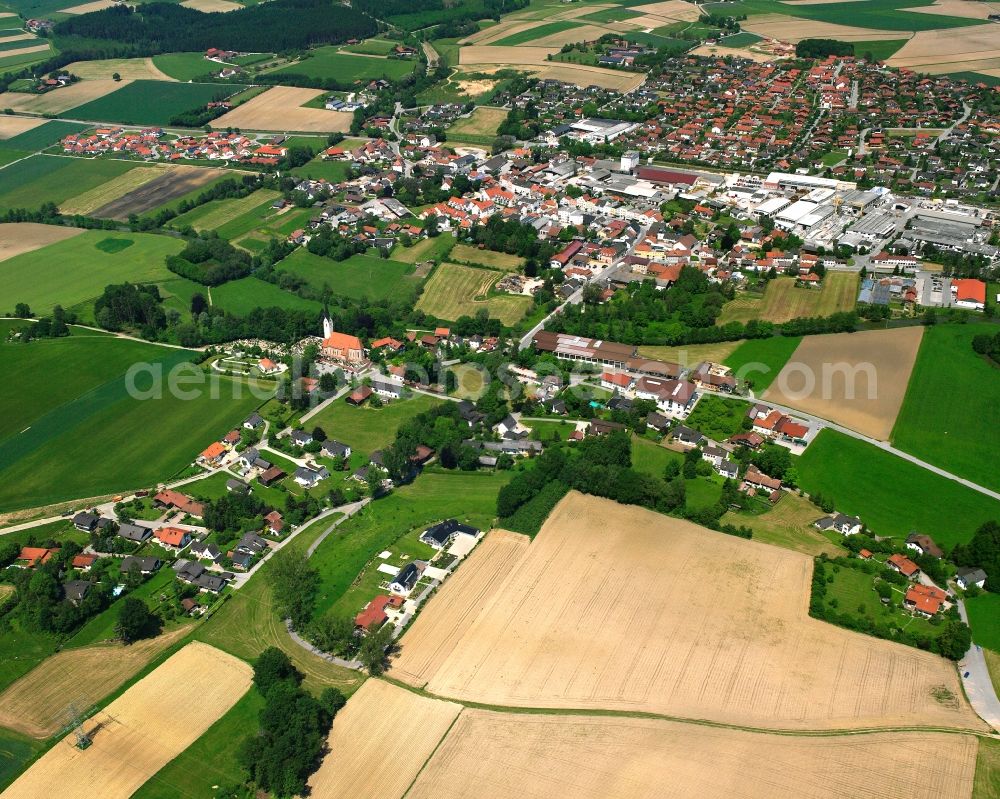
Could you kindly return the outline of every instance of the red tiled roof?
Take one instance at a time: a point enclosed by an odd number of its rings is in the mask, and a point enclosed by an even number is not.
[[[371,600],[361,612],[356,615],[355,620],[355,625],[365,630],[367,630],[374,626],[379,628],[387,619],[384,609],[389,601],[389,597],[385,595],[380,595]]]

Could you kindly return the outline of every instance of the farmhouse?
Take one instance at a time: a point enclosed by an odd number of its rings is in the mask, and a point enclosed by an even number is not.
[[[356,406],[360,406],[371,397],[374,392],[370,386],[362,385],[349,395],[346,399],[348,403]]]
[[[888,567],[900,573],[909,579],[915,579],[920,573],[920,569],[916,564],[904,555],[894,554],[887,559],[886,564]]]
[[[748,468],[743,480],[747,486],[769,492],[772,501],[776,501],[781,485],[781,480],[769,476],[760,471],[754,464]]]
[[[401,397],[403,389],[402,384],[377,379],[373,379],[371,383],[371,387],[374,393],[382,397],[389,399],[397,399]]]
[[[975,586],[981,589],[985,587],[987,576],[985,572],[980,568],[961,567],[957,570],[955,580],[957,585],[963,590],[968,590],[971,586]]]
[[[944,553],[931,537],[923,534],[911,533],[907,538],[905,543],[907,548],[917,552],[918,555],[929,555],[939,559],[944,557]]]
[[[201,517],[204,512],[204,504],[195,501],[181,493],[171,489],[164,489],[156,494],[153,499],[154,504],[160,507],[170,508],[178,510],[188,515],[195,517]]]
[[[199,454],[198,460],[209,465],[218,465],[224,458],[228,451],[223,443],[219,442],[214,442]]]
[[[436,549],[441,549],[448,545],[457,535],[469,535],[475,537],[481,532],[476,528],[460,523],[455,519],[447,519],[425,530],[420,537],[421,541]]]
[[[271,466],[261,473],[258,479],[263,486],[267,487],[284,478],[286,474],[283,470],[276,466]]]

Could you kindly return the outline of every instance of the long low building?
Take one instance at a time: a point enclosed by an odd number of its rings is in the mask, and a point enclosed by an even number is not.
[[[553,353],[559,359],[593,363],[625,369],[638,374],[667,378],[677,378],[684,372],[680,364],[645,358],[639,355],[637,346],[542,330],[535,334],[533,341],[537,351]]]

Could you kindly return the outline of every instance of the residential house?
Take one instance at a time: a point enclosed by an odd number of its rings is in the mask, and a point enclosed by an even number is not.
[[[348,403],[356,406],[360,406],[372,396],[373,392],[372,387],[365,385],[361,385],[345,399]]]
[[[769,492],[777,492],[781,487],[781,479],[773,478],[760,471],[755,465],[751,464],[744,477],[744,482],[753,488],[765,490]]]
[[[367,632],[373,629],[377,630],[383,626],[388,619],[385,609],[389,602],[390,597],[386,595],[379,595],[374,598],[367,604],[363,610],[356,615],[355,620],[355,628],[363,632]]]
[[[74,556],[71,562],[71,567],[81,571],[88,571],[99,556],[91,554],[79,554]]]
[[[657,412],[651,412],[647,415],[646,422],[647,428],[652,429],[661,434],[666,433],[669,429],[671,423],[669,418]]]
[[[80,512],[73,516],[73,523],[76,529],[86,532],[93,532],[97,525],[99,518],[96,514],[85,512]]]
[[[908,587],[904,597],[904,606],[913,612],[928,618],[932,617],[940,611],[943,604],[947,601],[948,595],[937,587],[917,583]]]
[[[377,379],[373,379],[371,383],[371,388],[375,394],[388,399],[399,399],[402,395],[403,387],[401,384]]]
[[[162,561],[158,558],[154,557],[147,557],[127,556],[122,561],[120,565],[120,572],[125,573],[133,571],[137,571],[142,575],[147,576],[154,573],[160,569],[162,565]]]
[[[79,605],[87,596],[91,588],[91,583],[83,580],[70,580],[62,586],[64,598],[74,605]]]
[[[905,556],[900,554],[893,554],[887,559],[886,564],[888,567],[902,574],[909,579],[915,579],[920,573],[920,569],[915,563]]]
[[[390,590],[398,594],[407,594],[411,591],[418,581],[423,571],[423,564],[416,562],[411,562],[404,566],[395,576],[389,586]]]
[[[160,544],[170,549],[180,550],[187,546],[191,541],[191,535],[190,531],[178,527],[167,526],[158,529],[154,531],[153,536],[158,540]]]
[[[324,467],[321,466],[317,469],[312,469],[308,467],[301,467],[296,470],[293,477],[296,483],[306,488],[312,488],[322,480],[330,476],[329,471]]]
[[[207,559],[216,562],[221,559],[222,554],[220,549],[214,544],[202,542],[197,542],[192,544],[189,550],[191,554],[200,559]]]
[[[980,568],[961,567],[957,570],[955,580],[957,585],[963,590],[968,590],[970,587],[975,586],[981,589],[985,587],[987,576],[986,572]]]
[[[739,465],[737,462],[727,459],[722,459],[716,466],[717,473],[727,479],[737,479],[739,472]]]
[[[148,540],[152,535],[152,531],[150,528],[130,523],[120,523],[117,535],[129,541],[137,543],[142,543]]]
[[[285,527],[285,523],[283,518],[279,511],[273,510],[264,516],[264,522],[267,530],[268,530],[275,535],[281,535]]]
[[[264,425],[264,420],[258,412],[253,412],[243,423],[243,428],[250,430],[254,430]]]
[[[221,463],[228,451],[225,445],[220,442],[214,442],[202,451],[198,457],[199,461],[207,465],[218,465]]]
[[[436,549],[442,549],[446,546],[458,535],[463,534],[475,537],[480,533],[478,529],[461,523],[452,518],[443,521],[425,530],[420,537],[421,541]]]
[[[22,568],[32,569],[38,565],[47,563],[54,555],[60,551],[61,548],[22,547],[17,558],[17,565]]]
[[[838,513],[832,516],[825,516],[814,522],[814,526],[820,530],[833,530],[846,536],[858,534],[863,530],[863,523],[858,517],[853,517]]]
[[[195,501],[181,493],[171,489],[164,489],[156,494],[153,499],[154,504],[158,506],[172,508],[194,517],[201,517],[204,512],[204,504]]]
[[[231,478],[226,481],[226,488],[227,492],[232,492],[240,494],[248,493],[250,489],[249,485],[243,481],[235,478]]]
[[[339,458],[346,459],[350,457],[352,451],[350,446],[335,440],[328,440],[322,444],[321,453],[325,456],[331,458]]]
[[[314,439],[311,433],[305,430],[293,430],[290,434],[290,439],[295,446],[303,447],[312,443]]]
[[[694,447],[699,445],[706,438],[698,431],[683,425],[679,425],[671,432],[671,438],[681,444],[688,447]]]

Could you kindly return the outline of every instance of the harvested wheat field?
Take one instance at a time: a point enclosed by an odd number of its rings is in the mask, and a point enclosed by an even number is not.
[[[696,796],[705,799],[927,799],[967,799],[971,795],[978,745],[975,736],[934,733],[882,733],[828,737],[791,737],[721,729],[652,719],[508,714],[466,708],[407,794],[407,799],[456,799],[463,796],[484,799],[545,799],[571,796],[575,799],[685,799]]]
[[[81,229],[48,225],[37,223],[0,223],[0,262],[14,257],[78,235],[84,231]]]
[[[132,214],[141,214],[159,207],[176,198],[207,185],[216,179],[226,174],[223,169],[178,165],[171,165],[167,168],[161,168],[158,173],[137,186],[94,209],[93,216],[124,221]],[[106,187],[107,183],[95,189],[95,195]]]
[[[780,403],[829,420],[879,440],[888,440],[904,397],[923,333],[922,326],[805,337],[763,396],[764,400]]]
[[[392,664],[391,676],[416,687],[423,687],[431,676],[439,670],[460,639],[472,625],[480,611],[496,591],[499,585],[528,550],[530,539],[524,535],[503,530],[492,530],[429,602],[422,613],[418,615],[406,635],[399,655]]]
[[[941,15],[986,20],[989,15],[1000,13],[1000,3],[980,1],[974,2],[967,0],[935,0],[934,4],[923,6],[901,9],[902,11],[937,15]]]
[[[219,12],[225,13],[243,8],[242,5],[231,0],[184,0],[180,5],[199,11],[206,13]]]
[[[36,44],[14,49],[7,50],[3,51],[3,58],[9,58],[28,54],[44,52],[49,50],[49,45],[47,44]],[[32,36],[29,38],[37,40],[36,37]],[[3,106],[5,108],[12,106]]]
[[[130,80],[141,79],[171,81],[176,82],[175,79],[164,73],[155,66],[152,58],[109,59],[75,62],[67,66],[66,69],[84,80],[111,80],[113,74],[118,73],[121,78]]]
[[[918,32],[885,63],[891,66],[921,70],[927,65],[948,65],[947,69],[954,71],[975,69],[976,67],[993,68],[1000,66],[1000,25],[989,24],[959,29],[961,32],[940,30]]]
[[[636,14],[665,19],[671,21],[697,21],[701,15],[698,7],[682,0],[661,0],[663,1],[640,5],[630,6],[629,10]],[[640,21],[630,17],[630,21]]]
[[[349,130],[353,115],[349,113],[301,107],[307,102],[324,93],[313,89],[276,86],[253,98],[215,120],[211,125],[218,130],[233,127],[252,130],[318,132],[343,132]]]
[[[5,44],[13,42],[35,40],[37,45],[37,37],[32,33],[25,32],[19,34],[3,37],[2,42]]]
[[[16,112],[22,112],[38,114],[58,114],[104,96],[130,83],[127,79],[117,82],[110,80],[83,80],[74,84],[50,91],[42,95],[8,92],[0,94],[0,108],[11,108]],[[11,51],[5,51],[4,56],[12,55]]]
[[[545,65],[549,54],[558,53],[561,47],[502,46],[480,45],[465,46],[459,50],[459,64],[464,65],[480,64],[493,65],[505,64],[514,65]]]
[[[705,344],[670,346],[641,346],[638,353],[641,357],[675,363],[685,367],[693,367],[704,361],[721,363],[741,345],[743,341],[733,341]]]
[[[144,185],[173,171],[174,167],[166,165],[153,165],[137,167],[61,204],[60,209],[63,213],[88,215]]]
[[[0,140],[11,138],[34,128],[48,121],[40,118],[31,118],[0,115]]]
[[[565,64],[553,63],[541,68],[536,68],[529,70],[536,78],[557,80],[585,87],[592,85],[624,92],[630,92],[642,84],[646,78],[645,73],[630,73],[585,65]]]
[[[92,745],[82,751],[73,746],[73,735],[56,744],[4,792],[5,799],[33,799],[40,796],[58,796],[62,799],[118,799],[127,799],[154,774],[193,742],[236,703],[251,685],[252,669],[245,662],[205,644],[195,642],[187,645],[84,724],[92,739]]]
[[[312,796],[322,799],[400,799],[416,777],[462,709],[458,704],[422,697],[379,680],[369,679],[336,716],[328,737],[329,754],[309,781]]]
[[[730,723],[789,729],[830,729],[923,724],[982,730],[983,726],[963,697],[953,665],[935,655],[845,630],[807,616],[813,560],[805,555],[713,532],[679,519],[572,492],[555,509],[521,560],[483,605],[481,613],[427,683],[427,691],[441,697],[507,706],[642,711]]]
[[[791,43],[795,43],[808,38],[830,38],[845,41],[860,41],[901,39],[900,31],[885,31],[825,22],[817,20],[795,18],[780,14],[754,15],[741,24],[742,29],[758,35]]]
[[[181,627],[168,633],[126,647],[119,644],[102,644],[61,651],[51,656],[0,694],[0,725],[37,738],[48,738],[68,724],[67,706],[72,703],[80,712],[84,712],[106,697],[189,631],[187,627]]]
[[[530,41],[530,46],[541,47],[556,47],[560,48],[564,45],[580,42],[593,42],[610,33],[620,33],[630,29],[635,29],[634,26],[613,24],[603,26],[582,24],[566,30],[544,36]]]

